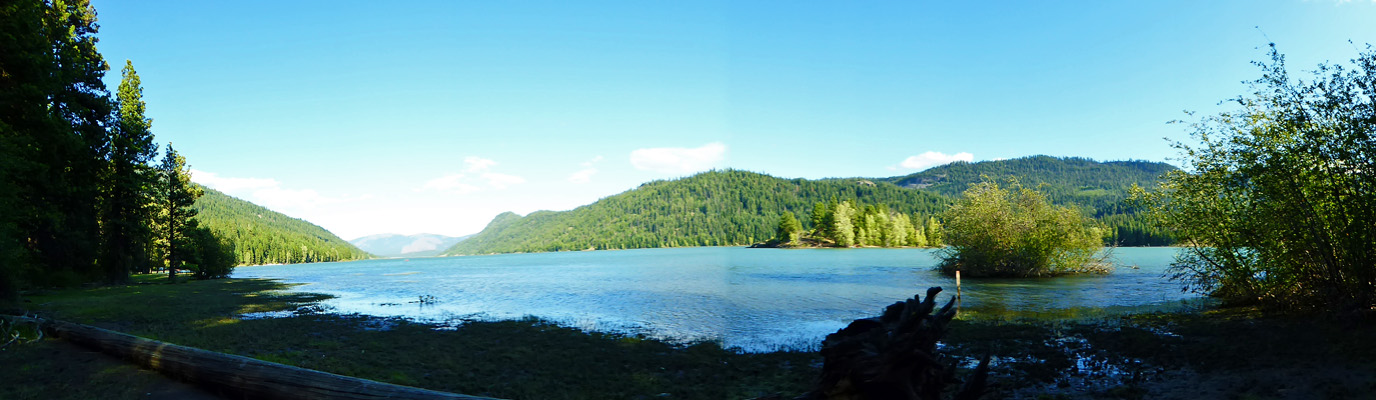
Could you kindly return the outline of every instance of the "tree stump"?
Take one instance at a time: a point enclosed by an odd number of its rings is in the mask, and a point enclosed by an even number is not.
[[[904,400],[940,400],[949,385],[960,382],[955,376],[955,365],[946,365],[936,353],[936,346],[957,312],[952,308],[955,298],[936,311],[934,298],[942,289],[938,287],[928,288],[925,300],[917,296],[888,306],[881,316],[856,320],[843,329],[826,337],[820,352],[825,360],[818,389],[803,395],[798,399],[821,400],[899,399]],[[978,399],[984,393],[989,357],[985,357],[960,391],[953,393],[953,399],[966,400]]]

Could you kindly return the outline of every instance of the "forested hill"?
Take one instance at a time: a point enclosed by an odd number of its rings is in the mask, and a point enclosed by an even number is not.
[[[1014,159],[973,163],[958,162],[936,167],[906,176],[880,179],[904,187],[919,189],[945,196],[957,197],[972,184],[980,181],[985,177],[1000,180],[1015,176],[1025,186],[1035,188],[1044,183],[1040,190],[1056,203],[1071,204],[1086,208],[1096,217],[1127,212],[1122,201],[1129,196],[1129,189],[1135,184],[1148,188],[1154,187],[1162,175],[1176,168],[1170,164],[1144,161],[1123,161],[1099,162],[1084,158],[1062,158],[1041,155]]]
[[[986,176],[996,179],[1015,177],[1030,188],[1045,183],[1041,190],[1054,202],[1074,205],[1109,228],[1108,243],[1131,246],[1171,244],[1172,239],[1125,203],[1132,184],[1153,188],[1162,174],[1175,168],[1169,164],[1140,161],[1098,162],[1089,159],[1036,156],[1010,160],[952,164],[901,177],[809,180],[778,178],[757,173],[732,170],[706,172],[680,180],[656,181],[577,209],[559,212],[539,211],[524,217],[511,213],[500,214],[482,232],[444,251],[448,255],[575,250],[751,244],[773,237],[781,211],[794,212],[807,230],[811,228],[810,213],[815,204],[833,198],[886,206],[896,212],[925,216],[939,214],[970,185]]]
[[[234,244],[238,263],[249,265],[283,263],[281,264],[354,260],[370,258],[369,254],[322,228],[307,221],[287,216],[203,186],[204,195],[197,200],[194,207],[198,212],[197,218],[201,224]]]
[[[500,214],[480,233],[451,247],[445,254],[452,255],[573,250],[728,245],[747,245],[774,237],[781,212],[788,211],[797,214],[807,228],[811,226],[808,217],[815,203],[838,199],[885,205],[893,211],[910,214],[931,215],[944,209],[951,199],[916,190],[905,189],[890,183],[862,179],[790,180],[747,171],[726,170],[706,172],[678,180],[649,182],[635,189],[568,211],[538,211],[524,217],[511,213]]]
[[[1144,215],[1124,201],[1130,197],[1130,189],[1134,184],[1147,188],[1154,188],[1165,173],[1177,168],[1167,163],[1140,161],[1124,161],[1098,162],[1090,159],[1073,157],[1063,158],[1040,155],[1014,159],[973,163],[959,162],[932,168],[911,175],[882,179],[904,187],[927,191],[945,196],[958,196],[973,183],[978,182],[986,177],[997,180],[1015,176],[1026,187],[1037,188],[1054,203],[1075,206],[1109,228],[1106,241],[1111,244],[1130,246],[1158,246],[1172,244],[1174,240],[1165,230],[1150,223]]]

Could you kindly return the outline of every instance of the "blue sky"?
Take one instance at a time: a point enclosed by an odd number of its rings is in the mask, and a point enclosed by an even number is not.
[[[714,2],[244,1],[94,1],[100,20],[99,48],[113,68],[106,84],[115,87],[124,59],[132,59],[141,76],[157,142],[173,142],[196,172],[196,180],[272,209],[319,224],[347,239],[378,233],[476,234],[498,212],[570,209],[657,179],[670,179],[712,168],[739,168],[785,177],[896,176],[954,159],[989,160],[1039,154],[1162,161],[1175,156],[1167,141],[1188,139],[1183,126],[1166,124],[1190,111],[1217,112],[1221,101],[1244,93],[1269,40],[1278,43],[1293,71],[1350,59],[1368,42],[1376,43],[1376,1],[1177,1],[933,2]]]

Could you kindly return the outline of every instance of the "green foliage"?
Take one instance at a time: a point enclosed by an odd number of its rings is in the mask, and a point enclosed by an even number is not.
[[[888,247],[927,246],[927,240],[922,228],[913,225],[908,214],[896,212],[883,205],[859,205],[848,200],[837,203],[817,203],[813,211],[813,220],[821,222],[821,226],[816,227],[803,237],[813,243],[824,244],[829,243],[839,247],[865,246],[870,247]]]
[[[1028,277],[1051,276],[1078,273],[1107,273],[1109,268],[1097,254],[1102,242],[1100,229],[1073,208],[1051,205],[1041,193],[1021,186],[1013,179],[1006,189],[991,181],[982,182],[971,186],[959,201],[945,213],[945,238],[950,246],[942,252],[939,268],[944,274],[953,275],[958,270],[968,277]]]
[[[798,244],[800,237],[803,232],[802,225],[792,212],[783,212],[780,217],[778,230],[775,239],[781,243],[792,244]]]
[[[854,220],[855,214],[854,209],[849,201],[843,201],[836,208],[832,210],[832,216],[833,226],[827,230],[833,234],[831,238],[837,246],[846,247],[850,247],[856,245],[856,237]]]
[[[189,241],[192,245],[190,254],[188,258],[188,269],[192,270],[193,276],[197,279],[215,279],[228,277],[237,263],[234,245],[226,240],[214,234],[210,229],[202,227],[196,227],[189,232]]]
[[[912,234],[908,245],[916,247],[927,247],[931,245],[927,236],[925,226],[914,225]],[[914,218],[913,221],[918,221],[918,218]],[[931,247],[937,247],[936,245]]]
[[[446,255],[523,252],[753,244],[776,236],[779,214],[786,212],[811,216],[814,204],[831,199],[861,199],[869,203],[884,204],[896,212],[931,214],[945,207],[949,200],[926,193],[902,188],[891,184],[852,179],[829,179],[825,180],[783,179],[746,171],[726,170],[707,172],[678,180],[649,182],[636,189],[602,199],[592,204],[562,212],[538,211],[523,217],[509,213],[499,215],[480,233],[450,248]],[[811,219],[799,223],[813,224]]]
[[[1146,188],[1155,188],[1163,174],[1177,169],[1166,163],[1139,161],[1098,162],[1085,158],[1069,157],[1032,156],[1015,159],[972,163],[958,162],[933,168],[905,176],[883,179],[900,186],[928,191],[944,196],[957,197],[971,185],[989,179],[997,181],[1013,177],[1031,187],[1037,187],[1053,204],[1077,206],[1085,215],[1098,219],[1106,228],[1106,244],[1126,246],[1160,246],[1173,244],[1173,240],[1167,230],[1154,224],[1140,208],[1126,201],[1134,185]]]
[[[933,247],[943,247],[946,243],[942,224],[934,216],[928,218],[924,229],[927,245]]]
[[[287,216],[212,189],[202,187],[204,195],[197,200],[194,206],[202,225],[229,242],[229,246],[235,257],[235,264],[246,265],[344,261],[370,258],[370,255],[326,230],[307,221]]]
[[[1184,281],[1189,289],[1237,302],[1256,302],[1287,309],[1367,310],[1376,304],[1376,197],[1376,63],[1376,52],[1370,47],[1348,66],[1320,65],[1309,83],[1289,78],[1282,55],[1271,46],[1271,63],[1258,63],[1264,75],[1253,83],[1254,94],[1235,99],[1240,109],[1206,117],[1190,126],[1200,147],[1177,144],[1187,163],[1185,171],[1171,172],[1159,192],[1141,192],[1141,198],[1188,249],[1173,265],[1174,278]]]
[[[149,271],[157,264],[175,268],[195,264],[203,277],[223,276],[234,263],[225,263],[215,246],[228,247],[197,227],[194,204],[200,191],[190,183],[185,162],[170,146],[161,166],[155,169],[150,164],[157,151],[142,95],[141,79],[128,60],[113,100],[102,79],[109,68],[96,49],[96,13],[87,0],[21,1],[0,3],[0,72],[0,179],[0,248],[0,299],[15,300],[21,286],[67,286],[98,280],[113,283],[126,281],[132,271]],[[314,251],[301,245],[299,253]],[[283,241],[287,245],[299,245],[297,241]]]
[[[47,285],[71,281],[81,281],[102,275],[95,262],[100,242],[99,213],[100,184],[106,167],[104,157],[107,141],[106,125],[112,109],[102,78],[108,67],[95,49],[95,11],[86,0],[63,1],[19,1],[0,4],[0,85],[0,166],[0,258],[0,298],[14,298],[16,288],[23,283]]]
[[[157,176],[149,164],[157,151],[150,128],[152,122],[144,114],[146,106],[142,98],[141,80],[128,60],[122,72],[123,76],[116,95],[118,105],[117,120],[110,135],[109,152],[109,173],[106,180],[102,224],[104,235],[100,262],[106,273],[105,280],[109,282],[124,282],[132,271],[148,272],[151,267],[149,244],[152,240],[151,226],[154,222],[153,197]]]
[[[173,276],[191,256],[194,251],[191,235],[198,225],[195,219],[197,212],[192,206],[202,193],[199,187],[191,183],[189,169],[183,157],[179,155],[169,142],[161,164],[158,168],[159,177],[157,192],[160,228],[159,242],[169,275]]]

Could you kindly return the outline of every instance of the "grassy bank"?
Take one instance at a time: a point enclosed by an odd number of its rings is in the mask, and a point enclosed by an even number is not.
[[[631,337],[582,332],[534,320],[468,323],[454,330],[436,330],[434,326],[398,320],[304,312],[290,318],[241,319],[236,316],[247,312],[293,311],[323,298],[318,295],[284,293],[285,286],[274,281],[234,279],[167,284],[164,277],[141,277],[136,285],[55,292],[28,297],[26,308],[56,318],[88,324],[164,341],[373,380],[468,394],[508,398],[573,398],[577,399],[684,398],[718,399],[751,397],[778,392],[798,393],[806,389],[816,376],[819,360],[815,353],[738,354],[708,343],[684,347]],[[68,388],[82,383],[48,379],[54,382],[0,381],[0,398],[26,398],[19,394],[43,393],[38,398],[63,398]],[[65,365],[17,347],[0,353],[0,365],[25,365],[30,375],[60,374]],[[124,390],[122,381],[95,381],[67,398],[91,398],[88,393],[139,395],[143,392]],[[8,374],[0,380],[21,379]]]
[[[51,292],[31,295],[23,307],[56,318],[85,323],[170,342],[364,378],[453,392],[519,399],[552,398],[615,399],[661,398],[730,399],[781,393],[788,397],[808,391],[818,374],[821,358],[815,353],[738,354],[709,343],[684,347],[639,338],[577,331],[534,320],[468,323],[451,330],[399,320],[314,313],[322,296],[282,292],[288,287],[273,281],[236,279],[166,284],[165,277],[140,277],[136,285]],[[996,361],[992,398],[1206,398],[1231,399],[1364,398],[1376,388],[1376,328],[1367,323],[1298,317],[1263,316],[1247,308],[1184,313],[1161,313],[1073,320],[1019,320],[980,318],[953,323],[945,348],[951,360],[969,360],[991,353]],[[166,380],[117,362],[97,361],[92,353],[64,348],[58,341],[13,346],[0,352],[0,363],[10,373],[0,374],[0,398],[142,398],[168,386]],[[292,318],[241,319],[241,313],[295,311]]]

